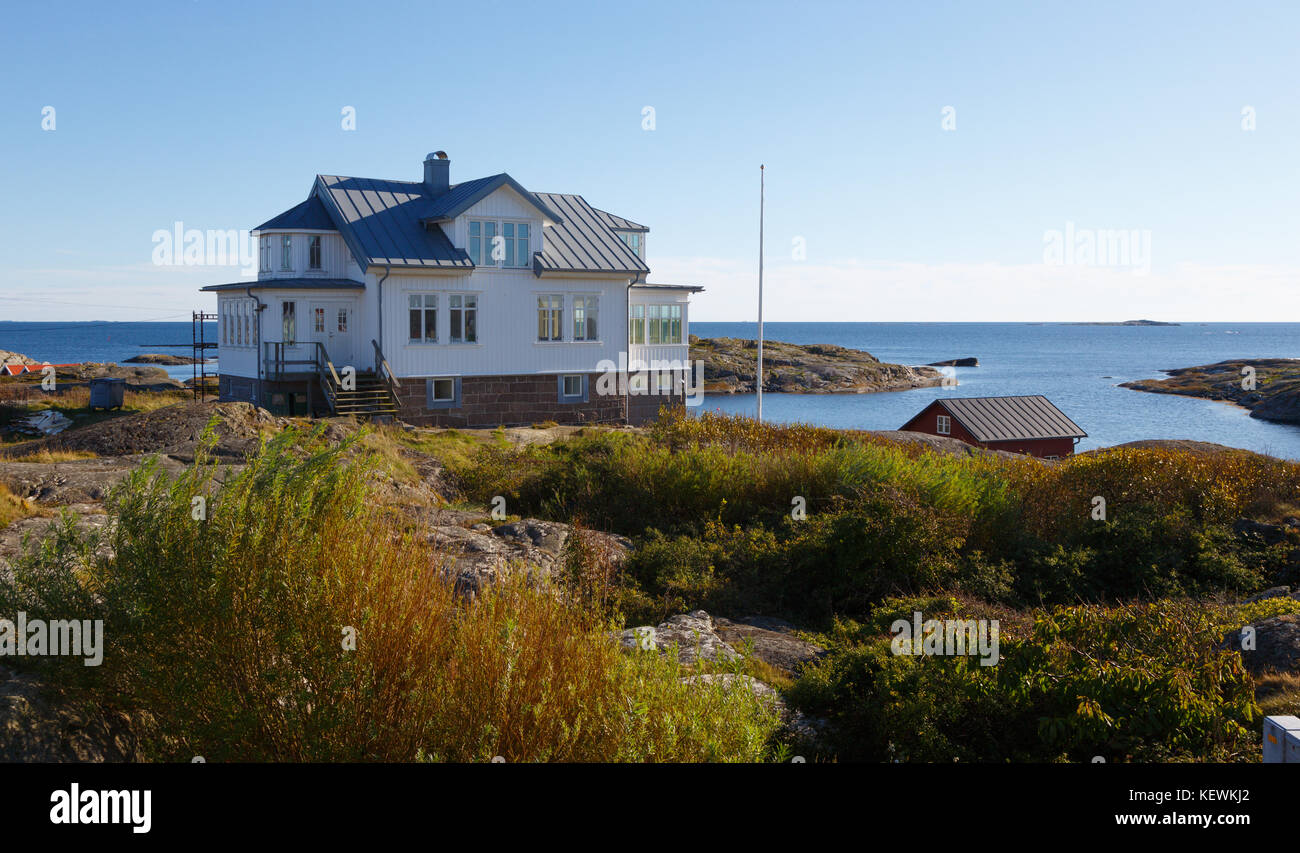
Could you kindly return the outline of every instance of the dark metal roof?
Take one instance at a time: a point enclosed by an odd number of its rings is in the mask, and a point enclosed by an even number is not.
[[[644,226],[603,210],[593,208],[594,212],[602,219],[607,226],[615,230],[624,231],[631,231],[648,232],[650,229]]]
[[[633,289],[643,288],[654,289],[679,290],[685,290],[694,293],[702,292],[706,289],[702,286],[692,285],[671,284],[639,282],[632,285]]]
[[[289,229],[336,230],[336,226],[321,200],[314,194],[305,201],[258,226],[255,230]]]
[[[464,182],[451,186],[448,191],[432,199],[430,211],[424,217],[429,222],[439,222],[453,219],[482,199],[503,186],[508,186],[522,196],[526,202],[537,209],[545,218],[555,222],[561,222],[561,217],[506,173],[496,175]]]
[[[364,289],[365,283],[344,279],[304,278],[284,278],[282,279],[263,279],[211,285],[203,287],[200,291],[217,291],[257,289]]]
[[[956,398],[941,398],[937,402],[951,414],[979,442],[993,442],[1023,439],[1066,438],[1080,438],[1088,436],[1083,430],[1042,395],[1020,396]]]
[[[424,183],[319,175],[314,193],[324,200],[349,248],[363,269],[375,264],[409,267],[473,269],[473,264],[463,250],[455,248],[439,226],[422,224],[432,209],[432,202]]]
[[[595,209],[590,206],[582,196],[550,193],[535,193],[541,202],[564,217],[563,222],[544,228],[544,251],[535,256],[535,271],[540,272],[615,272],[633,275],[649,273],[649,268],[614,232]]]

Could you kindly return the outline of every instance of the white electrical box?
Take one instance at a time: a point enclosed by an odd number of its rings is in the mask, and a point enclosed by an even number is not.
[[[1300,718],[1293,716],[1270,716],[1265,718],[1263,728],[1263,763],[1300,763]]]
[[[1286,733],[1284,756],[1284,762],[1300,765],[1300,730],[1293,730]]]

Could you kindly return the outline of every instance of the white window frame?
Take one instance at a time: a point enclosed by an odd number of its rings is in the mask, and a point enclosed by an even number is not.
[[[292,263],[292,235],[281,235],[280,246],[281,248],[280,271],[292,271],[293,268]]]
[[[601,325],[599,319],[599,294],[574,294],[571,299],[573,324],[573,331],[572,340],[576,342],[598,342],[600,338]],[[595,335],[590,334],[591,325],[595,325]]]
[[[287,345],[297,345],[297,327],[296,300],[282,300],[281,305],[281,314],[282,318],[281,339]]]
[[[308,247],[308,270],[319,271],[323,270],[323,240],[322,235],[308,235],[307,239]]]
[[[476,267],[488,269],[528,269],[532,267],[534,227],[532,221],[510,218],[475,218],[466,220],[466,235],[465,250]],[[491,259],[492,243],[499,237],[503,242],[503,254],[500,260]],[[505,234],[505,225],[510,225],[513,233],[508,238]],[[527,237],[517,235],[521,226],[527,230]],[[490,224],[494,233],[490,238],[486,233]],[[474,225],[479,226],[479,235],[473,235]],[[522,243],[523,258],[517,257]],[[478,240],[477,252],[473,243]]]
[[[408,298],[408,344],[438,344],[438,333],[439,293],[409,293]],[[410,338],[410,311],[419,312],[419,320],[422,334],[422,338]],[[432,338],[427,323],[429,310],[433,312],[433,321]],[[419,307],[412,304],[416,300],[420,302]]]
[[[541,343],[554,343],[564,341],[564,308],[565,298],[563,293],[537,293],[537,316],[538,322],[536,342]],[[542,337],[542,319],[543,311],[547,313],[547,327],[549,331],[554,331],[558,336]],[[542,300],[546,300],[545,306]]]
[[[940,435],[951,435],[951,416],[947,415],[938,415],[936,421],[936,432]]]
[[[645,305],[641,303],[629,303],[628,329],[628,341],[630,345],[644,345],[646,341]]]
[[[448,342],[454,344],[475,344],[479,343],[478,326],[479,304],[479,293],[454,293],[448,295],[448,323],[449,329]],[[457,337],[455,330],[456,314],[460,314],[461,335]],[[474,334],[471,339],[467,333],[472,324]],[[472,315],[473,323],[469,322]]]
[[[681,303],[649,303],[646,307],[646,343],[650,345],[675,345],[683,343],[685,338],[685,313]],[[672,335],[675,323],[676,336]]]

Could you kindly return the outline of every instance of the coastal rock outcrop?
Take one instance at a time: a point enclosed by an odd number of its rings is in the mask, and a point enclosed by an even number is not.
[[[548,575],[560,565],[572,532],[570,525],[530,518],[494,527],[472,518],[465,518],[456,523],[433,524],[429,529],[428,540],[448,553],[446,570],[454,579],[457,591],[464,595],[474,595],[490,585],[518,572]],[[600,557],[618,565],[631,549],[631,542],[622,536],[583,530],[584,546],[600,551]]]
[[[0,666],[0,762],[82,763],[93,762],[139,762],[147,760],[142,748],[142,733],[149,723],[144,715],[130,716],[121,713],[91,714],[65,699],[62,693],[37,676]]]
[[[1300,673],[1300,613],[1292,613],[1267,618],[1254,625],[1254,649],[1240,651],[1245,667],[1255,676],[1271,673]],[[1239,630],[1228,639],[1227,648],[1242,650],[1242,636]]]
[[[1282,423],[1300,423],[1300,359],[1266,358],[1228,360],[1206,365],[1165,370],[1168,378],[1139,380],[1121,383],[1120,387],[1147,392],[1173,394],[1232,402],[1250,410],[1251,417]]]
[[[801,345],[772,341],[763,341],[764,391],[796,393],[863,393],[901,390],[942,385],[942,372],[927,366],[915,367],[882,362],[868,352],[827,344]],[[757,341],[732,338],[707,339],[690,336],[690,359],[704,362],[705,391],[711,393],[748,393],[756,390]]]

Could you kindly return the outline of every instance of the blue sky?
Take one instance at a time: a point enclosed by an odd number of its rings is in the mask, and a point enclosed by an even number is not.
[[[750,319],[756,306],[758,163],[767,163],[767,317],[774,320],[1106,320],[1145,316],[1175,320],[1300,320],[1296,151],[1300,136],[1300,5],[1293,3],[647,3],[195,3],[25,4],[10,9],[0,40],[0,135],[9,201],[0,211],[6,251],[0,263],[0,320],[152,319],[209,306],[197,286],[239,278],[236,268],[155,267],[150,260],[157,228],[249,228],[304,199],[316,172],[416,179],[427,151],[447,150],[454,181],[506,170],[532,190],[582,193],[593,204],[647,224],[652,280],[704,284],[694,319]],[[1150,235],[1149,268],[1044,264],[1045,233],[1121,228]],[[341,109],[356,109],[356,131],[341,129]],[[41,129],[44,106],[55,107],[56,129]],[[642,129],[645,106],[655,108],[655,130]],[[955,109],[955,130],[942,129],[944,107]],[[1255,130],[1242,129],[1246,107],[1253,108]]]

